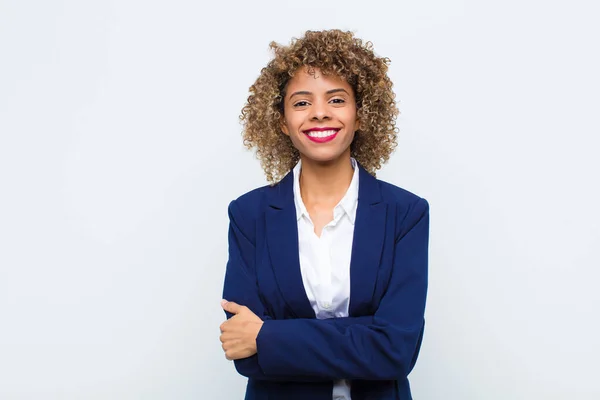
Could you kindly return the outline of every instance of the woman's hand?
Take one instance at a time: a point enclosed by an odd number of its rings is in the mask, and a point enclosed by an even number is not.
[[[239,305],[234,302],[230,302],[223,300],[220,304],[224,310],[235,315],[223,323],[220,327],[221,332],[220,339],[225,355],[228,360],[235,360],[249,357],[257,353],[256,339],[263,323],[263,321],[247,307]]]

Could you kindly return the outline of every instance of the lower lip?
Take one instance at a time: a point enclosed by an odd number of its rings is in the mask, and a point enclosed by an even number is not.
[[[337,135],[339,131],[327,137],[312,137],[307,134],[308,139],[316,143],[323,143],[328,142],[334,139]]]

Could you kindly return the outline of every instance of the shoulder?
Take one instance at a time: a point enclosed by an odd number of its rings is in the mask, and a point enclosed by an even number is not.
[[[264,186],[256,188],[241,195],[229,203],[228,210],[228,214],[230,223],[230,227],[239,232],[252,243],[256,244],[256,234],[257,222],[263,209],[265,192],[270,186]]]
[[[265,211],[267,203],[276,207],[287,204],[290,199],[293,200],[293,174],[288,173],[278,182],[274,184],[258,187],[247,192],[241,195],[231,202],[229,206],[230,214],[233,210],[246,218],[255,219],[259,218]]]
[[[376,179],[381,191],[381,194],[384,202],[403,208],[410,208],[415,207],[424,208],[429,206],[428,201],[424,198],[404,188],[379,179]]]
[[[228,208],[229,215],[241,223],[245,222],[249,222],[252,220],[256,220],[264,202],[266,191],[270,189],[271,185],[266,185],[251,190],[239,196],[230,202]]]
[[[380,190],[383,202],[387,204],[394,212],[396,219],[396,225],[399,230],[398,235],[401,236],[420,221],[429,218],[429,202],[424,198],[404,188],[376,178]]]
[[[264,215],[267,208],[267,203],[272,204],[274,200],[282,197],[282,194],[291,190],[289,177],[285,177],[283,180],[275,184],[258,187],[242,194],[230,202],[228,209],[229,216],[231,222],[237,225],[243,230],[254,231],[256,227],[257,221],[264,219]]]

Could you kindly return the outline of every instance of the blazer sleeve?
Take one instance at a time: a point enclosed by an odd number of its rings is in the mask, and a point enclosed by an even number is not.
[[[229,256],[226,268],[223,291],[223,298],[247,307],[264,321],[273,320],[267,312],[258,292],[255,269],[255,245],[250,235],[243,232],[250,232],[248,221],[244,219],[235,201],[232,201],[228,207],[229,221],[228,241],[229,247]],[[262,380],[285,381],[322,381],[331,379],[315,375],[305,375],[297,373],[287,374],[283,373],[271,374],[266,374],[258,363],[257,354],[250,357],[234,361],[235,368],[241,375],[251,378]],[[370,324],[373,320],[372,316],[354,318],[350,317],[324,321],[340,332],[343,332],[346,327],[356,323]],[[227,318],[231,318],[232,314],[225,312]]]
[[[284,375],[340,379],[392,380],[407,376],[415,363],[422,338],[428,274],[429,204],[425,199],[419,199],[403,222],[400,235],[395,244],[394,263],[388,287],[372,319],[349,324],[337,324],[322,320],[303,319],[265,320],[257,338],[257,352],[258,364],[264,373],[271,376]]]

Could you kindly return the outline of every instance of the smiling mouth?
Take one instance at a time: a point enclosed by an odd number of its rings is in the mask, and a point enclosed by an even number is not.
[[[329,129],[325,130],[310,130],[304,132],[308,139],[316,143],[323,143],[328,142],[334,139],[337,135],[340,129]]]
[[[331,136],[333,136],[340,130],[338,129],[332,129],[330,130],[312,130],[305,132],[304,132],[308,137],[313,138],[327,138]]]

